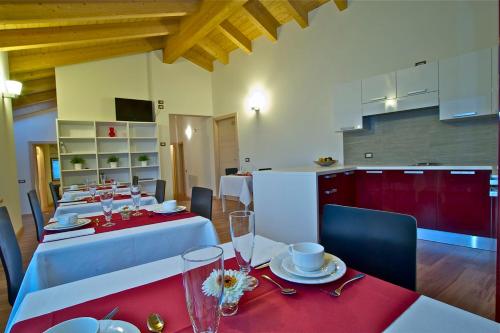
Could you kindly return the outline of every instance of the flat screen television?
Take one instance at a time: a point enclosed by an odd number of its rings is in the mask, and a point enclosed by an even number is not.
[[[50,159],[51,163],[51,177],[53,181],[57,181],[60,180],[60,166],[59,159],[55,158],[52,158]]]
[[[120,98],[115,98],[116,121],[133,121],[154,122],[155,120],[154,110],[152,101]]]

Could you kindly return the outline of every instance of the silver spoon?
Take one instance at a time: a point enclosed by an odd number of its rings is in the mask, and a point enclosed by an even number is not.
[[[163,332],[163,330],[165,326],[165,324],[163,320],[160,316],[159,314],[153,313],[151,314],[150,314],[147,320],[147,325],[148,329],[150,332],[159,333]]]
[[[363,278],[366,275],[361,273],[343,283],[341,286],[334,290],[330,292],[330,295],[337,297],[339,297],[341,294],[343,288],[348,284],[359,279]]]
[[[296,293],[297,292],[295,289],[291,288],[285,288],[275,281],[268,276],[266,275],[261,275],[263,278],[271,282],[280,288],[282,294],[287,295],[291,295]]]

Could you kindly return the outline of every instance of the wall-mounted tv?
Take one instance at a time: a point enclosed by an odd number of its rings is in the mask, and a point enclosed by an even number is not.
[[[115,98],[116,121],[133,121],[154,122],[155,120],[153,101],[119,98]]]
[[[52,158],[50,159],[51,163],[51,177],[53,181],[57,181],[60,180],[60,166],[59,159],[57,158]]]

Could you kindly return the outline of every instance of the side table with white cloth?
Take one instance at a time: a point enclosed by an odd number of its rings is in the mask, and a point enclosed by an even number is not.
[[[94,202],[88,203],[83,201],[81,202],[76,202],[61,204],[58,207],[55,212],[54,217],[69,213],[74,213],[83,214],[95,212],[102,212],[101,202]],[[131,199],[115,200],[113,203],[113,209],[118,209],[123,206],[133,206],[133,200]],[[157,201],[154,196],[147,196],[145,197],[141,197],[141,206],[157,204]]]
[[[222,201],[222,208],[224,213],[226,210],[225,196],[228,195],[229,196],[238,197],[240,202],[244,204],[246,211],[252,201],[253,183],[252,176],[229,175],[225,176],[221,176],[219,190],[219,197]]]

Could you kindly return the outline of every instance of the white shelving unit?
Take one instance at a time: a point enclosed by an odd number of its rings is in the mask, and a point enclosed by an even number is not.
[[[57,126],[58,150],[61,169],[61,184],[64,189],[74,184],[83,185],[87,179],[93,181],[99,182],[101,175],[114,179],[122,183],[131,183],[133,176],[138,176],[141,184],[148,192],[154,191],[154,181],[160,178],[160,164],[158,134],[158,127],[156,123],[146,122],[128,122],[120,121],[110,122],[65,120],[57,119]],[[74,170],[70,160],[76,156],[80,157],[85,160],[82,170]],[[118,167],[112,169],[107,162],[108,158],[113,155],[119,158]],[[149,157],[148,166],[142,166],[138,159],[142,154]],[[111,126],[115,129],[116,136],[111,138],[108,134]],[[63,142],[66,152],[60,150]]]

